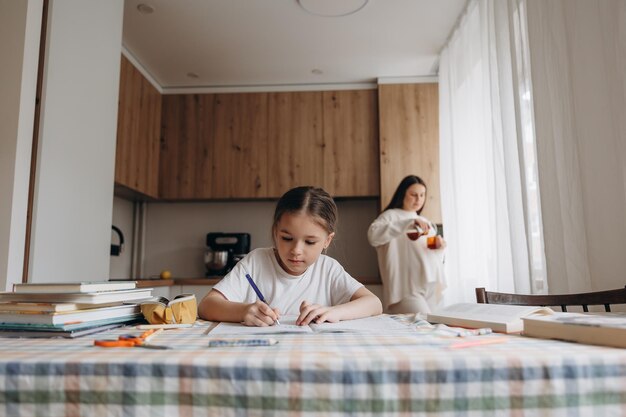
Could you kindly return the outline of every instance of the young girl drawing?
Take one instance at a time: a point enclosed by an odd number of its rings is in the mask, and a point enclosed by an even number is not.
[[[335,234],[337,219],[337,208],[332,198],[322,188],[306,187],[297,187],[285,193],[279,200],[275,209],[272,233],[275,248],[257,248],[247,255],[204,297],[199,306],[199,317],[212,321],[239,322],[251,326],[270,326],[280,319],[281,314],[298,316],[295,324],[304,325],[311,323],[334,322],[380,314],[382,307],[380,300],[346,272],[336,260],[322,254],[329,246]],[[251,276],[267,303],[261,302],[246,278],[246,273]]]
[[[404,178],[398,186],[389,204],[373,223],[369,226],[368,237],[370,244],[376,248],[383,287],[383,298],[385,311],[389,313],[427,313],[440,303],[445,284],[443,272],[444,251],[446,244],[442,238],[436,235],[437,226],[421,215],[426,199],[427,186],[419,176],[411,175]]]

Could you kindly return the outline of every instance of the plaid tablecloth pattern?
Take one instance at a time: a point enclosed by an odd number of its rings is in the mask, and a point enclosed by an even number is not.
[[[474,336],[463,340],[507,337],[505,342],[459,349],[449,347],[460,339],[442,338],[414,329],[386,334],[287,334],[271,336],[280,341],[274,346],[209,348],[209,322],[200,322],[194,328],[163,331],[152,343],[174,346],[173,350],[150,350],[138,348],[102,348],[93,346],[93,339],[114,338],[131,330],[121,329],[75,340],[57,339],[0,339],[0,416],[304,416],[595,416],[626,416],[626,350],[512,336],[492,335]]]

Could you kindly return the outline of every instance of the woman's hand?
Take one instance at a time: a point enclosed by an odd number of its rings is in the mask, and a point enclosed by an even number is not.
[[[428,222],[418,218],[419,219],[415,219],[415,226],[422,230],[422,235],[427,235],[430,230],[430,226]]]
[[[252,326],[265,327],[273,325],[280,317],[280,313],[278,309],[272,308],[265,303],[260,301],[248,305],[244,315],[243,324],[247,326]]]
[[[300,306],[300,314],[296,321],[296,325],[300,325],[302,326],[310,324],[311,322],[318,323],[329,322],[333,323],[337,322],[341,319],[335,315],[336,310],[332,307],[321,306],[317,304],[309,304],[305,299]]]

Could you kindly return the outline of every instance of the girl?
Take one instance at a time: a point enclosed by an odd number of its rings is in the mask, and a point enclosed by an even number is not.
[[[442,238],[436,235],[436,226],[420,214],[424,207],[427,188],[423,180],[417,176],[411,175],[404,178],[397,188],[388,206],[370,226],[368,232],[368,240],[377,250],[379,268],[383,284],[383,298],[385,311],[393,314],[402,313],[429,313],[441,300],[442,293],[445,286],[443,272],[444,251],[446,244]]]
[[[334,322],[380,314],[382,307],[380,300],[345,271],[338,262],[321,253],[327,249],[335,235],[337,219],[337,208],[332,198],[321,188],[297,187],[284,194],[277,203],[272,229],[274,248],[261,248],[253,250],[244,258],[204,297],[199,306],[199,317],[213,321],[238,322],[251,326],[270,326],[280,319],[281,314],[298,315],[296,325],[307,325],[311,323]],[[267,303],[261,302],[246,278],[246,273],[251,276]]]

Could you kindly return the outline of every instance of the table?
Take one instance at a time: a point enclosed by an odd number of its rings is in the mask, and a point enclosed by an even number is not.
[[[0,339],[0,416],[380,416],[626,416],[626,350],[512,336],[488,335],[473,338],[506,338],[505,342],[460,349],[449,348],[455,340],[443,339],[408,326],[407,331],[390,334],[287,334],[272,336],[280,341],[275,346],[207,348],[210,322],[198,322],[196,327],[163,332],[151,343],[177,346],[174,350],[159,351],[136,348],[102,348],[91,345],[94,338],[116,337],[129,330],[119,329],[80,339]]]

